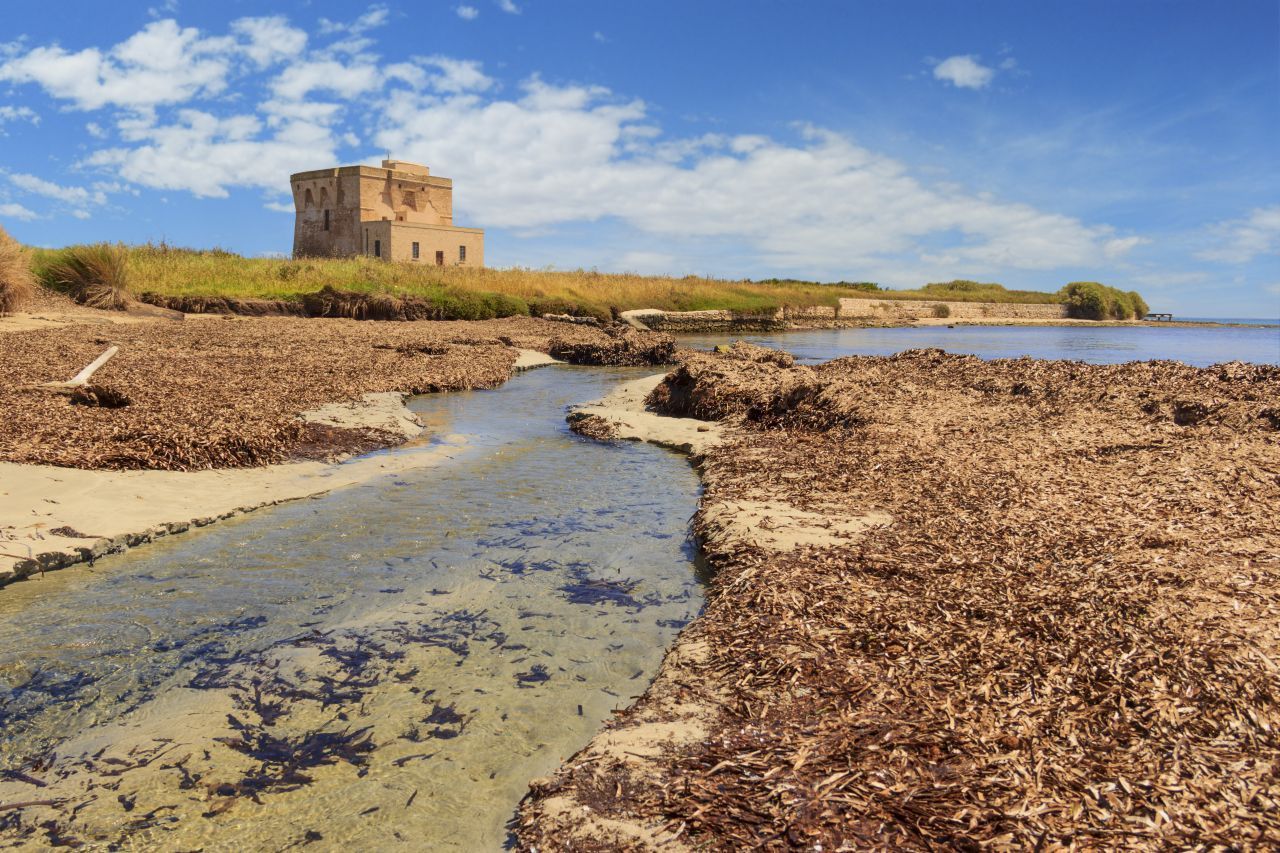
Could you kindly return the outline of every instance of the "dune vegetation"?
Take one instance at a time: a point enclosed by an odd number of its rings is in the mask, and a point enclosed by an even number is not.
[[[677,311],[720,309],[746,314],[769,314],[781,307],[835,306],[840,298],[1051,304],[1069,303],[1077,316],[1098,319],[1126,319],[1146,313],[1140,296],[1093,283],[1075,283],[1056,293],[1008,289],[999,284],[962,280],[927,284],[915,290],[886,289],[873,282],[819,282],[790,279],[729,280],[695,276],[682,277],[522,268],[441,267],[380,261],[372,258],[248,258],[219,249],[201,250],[173,247],[162,242],[130,246],[100,244],[34,251],[34,274],[45,286],[66,292],[79,300],[122,302],[130,298],[187,311],[217,310],[216,304],[244,311],[245,303],[270,302],[314,315],[317,303],[332,308],[321,316],[451,319],[477,319],[555,313],[608,319],[619,311],[643,308]]]
[[[32,295],[34,286],[31,270],[30,251],[15,240],[0,227],[0,316],[9,313],[22,306]]]

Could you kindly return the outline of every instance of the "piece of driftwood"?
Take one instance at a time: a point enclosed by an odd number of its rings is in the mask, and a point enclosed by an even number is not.
[[[86,386],[94,373],[108,362],[119,351],[119,347],[113,345],[105,351],[70,380],[66,382],[57,382],[47,383],[46,387],[68,392],[80,387]]]

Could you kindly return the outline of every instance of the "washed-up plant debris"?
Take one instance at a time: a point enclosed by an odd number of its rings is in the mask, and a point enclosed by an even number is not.
[[[264,465],[299,456],[321,457],[382,446],[398,439],[392,435],[303,423],[297,415],[327,403],[359,400],[364,393],[391,391],[415,393],[494,387],[509,378],[517,346],[545,351],[553,338],[604,344],[613,340],[598,330],[525,318],[493,321],[374,324],[343,320],[260,318],[86,326],[0,334],[0,460],[88,468],[177,470]],[[72,396],[51,392],[46,383],[67,381],[112,344],[121,351],[92,377],[95,385]]]
[[[674,839],[695,849],[1235,849],[1280,847],[1280,417],[1280,368],[1234,363],[1199,369],[1168,361],[1108,366],[1027,359],[992,361],[928,350],[801,367],[752,347],[721,354],[688,354],[650,401],[675,413],[726,419],[738,426],[733,439],[705,456],[705,507],[758,495],[831,517],[884,511],[894,522],[829,546],[770,552],[741,541],[714,539],[707,556],[715,572],[706,612],[688,629],[707,645],[704,657],[686,656],[680,702],[704,702],[713,721],[708,732],[655,758],[609,762],[584,754],[535,788],[523,805],[517,828],[524,849],[593,849],[586,839],[619,824],[634,829],[604,846],[639,849]],[[616,738],[656,706],[652,694],[619,718]]]
[[[554,357],[572,364],[586,365],[637,366],[670,364],[675,360],[676,344],[674,338],[666,334],[643,331],[624,326],[605,327],[602,335],[585,340],[576,334],[573,338],[562,337],[551,341],[549,353]]]

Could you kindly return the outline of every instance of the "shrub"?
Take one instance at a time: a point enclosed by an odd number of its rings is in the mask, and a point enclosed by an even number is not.
[[[986,284],[970,280],[955,280],[948,282],[926,284],[922,289],[927,292],[958,293],[974,293],[986,290],[1004,290],[1002,285],[991,283]]]
[[[31,254],[25,247],[0,228],[0,315],[10,313],[30,299],[34,292],[34,281],[31,270]]]
[[[523,299],[507,294],[490,292],[485,295],[495,317],[499,318],[515,316],[529,316],[530,309]]]
[[[940,303],[933,306],[932,311],[932,315],[936,318],[948,318],[951,314],[950,306],[943,303]]]
[[[78,302],[89,307],[110,310],[125,310],[134,300],[128,289],[128,275],[127,254],[122,246],[106,243],[71,246],[56,254],[44,266],[40,273],[43,283],[50,288],[66,293]]]
[[[1072,316],[1086,319],[1103,320],[1109,319],[1126,320],[1145,315],[1149,309],[1146,303],[1137,292],[1124,292],[1112,287],[1096,282],[1072,282],[1059,291]]]
[[[591,305],[565,298],[540,296],[528,300],[527,305],[528,312],[531,316],[540,317],[546,314],[565,314],[576,317],[593,317],[607,323],[613,319],[611,311],[601,306]]]
[[[1148,304],[1136,291],[1130,291],[1128,294],[1134,309],[1134,319],[1140,319],[1150,313],[1150,308]]]

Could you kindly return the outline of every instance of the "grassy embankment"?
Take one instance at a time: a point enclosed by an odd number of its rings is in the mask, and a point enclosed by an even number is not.
[[[35,252],[34,269],[39,280],[63,290],[54,273],[76,252],[115,254],[123,258],[122,288],[144,300],[163,304],[165,299],[204,298],[299,301],[326,288],[348,293],[377,295],[384,300],[414,300],[429,307],[429,315],[445,319],[480,319],[527,314],[564,313],[609,318],[612,310],[651,308],[672,311],[724,309],[746,314],[766,314],[781,307],[834,306],[841,297],[1055,304],[1069,301],[1068,289],[1055,293],[1004,289],[1001,285],[962,281],[926,285],[918,290],[883,290],[871,283],[822,283],[792,280],[738,281],[696,277],[644,276],[626,273],[423,266],[361,258],[333,259],[300,259],[248,258],[218,250],[191,250],[153,244],[126,247],[101,245]],[[1124,302],[1127,312],[1109,307],[1120,303],[1103,297],[1097,318],[1125,319],[1133,314],[1133,301]]]

